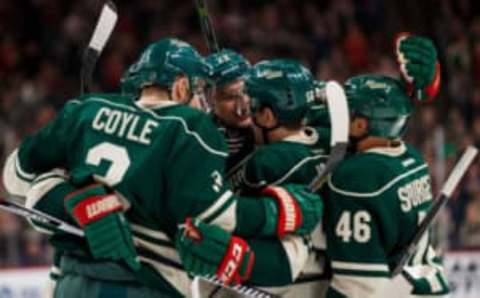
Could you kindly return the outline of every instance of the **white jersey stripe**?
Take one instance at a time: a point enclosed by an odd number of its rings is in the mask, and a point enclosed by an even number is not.
[[[19,162],[18,155],[18,149],[16,149],[14,153],[15,155],[15,161],[14,159],[15,164],[15,168],[21,179],[32,181],[35,177],[35,174],[25,172],[21,167]]]
[[[356,263],[350,262],[336,261],[332,261],[332,268],[335,269],[355,270],[362,271],[376,271],[389,272],[389,268],[388,265],[381,263]]]
[[[312,160],[315,160],[323,158],[328,158],[328,155],[316,155],[314,156],[310,156],[303,159],[294,166],[283,176],[279,179],[270,184],[273,185],[279,185],[283,183],[286,180],[296,171],[302,166],[308,162]]]
[[[427,168],[428,166],[427,164],[423,164],[409,171],[398,176],[385,185],[379,189],[375,191],[366,193],[362,193],[343,190],[335,186],[332,181],[330,174],[328,180],[328,184],[331,190],[335,192],[345,196],[358,197],[365,198],[378,196],[387,190],[400,180],[408,176],[416,173],[422,170]]]
[[[210,216],[220,208],[222,208],[225,203],[232,197],[233,193],[229,190],[225,192],[210,206],[210,207],[198,216],[198,218],[203,220],[209,217]]]
[[[168,236],[164,233],[160,231],[151,229],[132,223],[131,222],[130,226],[132,230],[148,237],[155,239],[166,241],[171,241]]]
[[[20,197],[24,197],[30,187],[30,182],[24,179],[26,178],[20,177],[19,173],[16,169],[17,150],[10,154],[5,163],[3,170],[3,183],[7,192],[11,195],[19,196]]]

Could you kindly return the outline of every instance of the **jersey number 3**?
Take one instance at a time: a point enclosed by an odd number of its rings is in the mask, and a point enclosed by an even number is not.
[[[97,180],[110,186],[113,186],[121,182],[125,175],[130,165],[130,158],[128,152],[124,147],[120,146],[107,142],[103,142],[96,145],[89,150],[87,154],[86,161],[87,164],[96,166],[100,166],[100,163],[105,160],[111,163],[108,169],[104,175],[100,175],[96,174],[95,177]]]
[[[342,238],[342,242],[350,242],[353,235],[353,240],[360,243],[364,243],[369,241],[371,237],[371,229],[370,224],[371,220],[371,216],[368,212],[364,210],[360,210],[352,213],[351,211],[343,211],[336,225],[335,232],[338,237]]]

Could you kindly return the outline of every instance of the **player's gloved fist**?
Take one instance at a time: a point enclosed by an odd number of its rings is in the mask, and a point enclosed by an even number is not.
[[[410,93],[418,100],[426,100],[434,98],[439,91],[441,75],[440,65],[437,59],[437,52],[431,40],[423,37],[412,35],[409,33],[402,33],[397,36],[395,43],[397,60],[399,64],[401,73],[407,84]]]
[[[134,270],[140,269],[140,264],[134,246],[131,231],[128,223],[124,216],[122,203],[118,197],[104,186],[100,184],[91,184],[72,193],[65,197],[65,209],[84,230],[85,236],[94,259],[124,260],[129,267]]]
[[[311,233],[321,219],[323,211],[323,201],[319,195],[306,191],[305,185],[298,185],[290,184],[283,187],[275,186],[268,186],[261,191],[264,194],[274,199],[263,199],[266,213],[265,217],[266,221],[264,228],[261,234],[266,236],[273,235],[277,235],[280,239],[289,234],[293,234],[302,235]]]
[[[187,219],[186,223],[180,228],[176,238],[176,246],[183,264],[187,272],[193,275],[210,276],[215,275],[225,283],[229,284],[233,282],[238,284],[248,279],[250,275],[254,259],[254,254],[244,240],[231,234],[216,226],[206,224],[197,219]]]

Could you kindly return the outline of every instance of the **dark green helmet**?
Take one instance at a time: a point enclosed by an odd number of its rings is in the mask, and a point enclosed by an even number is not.
[[[142,88],[147,86],[156,85],[169,88],[179,75],[186,75],[189,79],[192,87],[195,78],[208,78],[211,74],[211,69],[202,56],[189,44],[180,40],[172,38],[165,38],[148,46],[143,52],[139,59],[123,74],[121,81],[121,90],[128,93],[137,92]]]
[[[213,71],[212,76],[212,80],[217,87],[220,87],[237,79],[242,79],[252,66],[243,56],[236,52],[230,49],[224,49],[219,52],[209,55],[206,60],[208,64],[209,64]]]
[[[345,88],[352,120],[356,116],[361,116],[366,117],[369,121],[369,135],[387,138],[399,138],[404,132],[410,115],[413,109],[411,101],[406,92],[401,82],[395,79],[379,75],[363,75],[354,77],[346,81]]]
[[[310,103],[314,101],[314,82],[310,72],[305,72],[306,68],[296,61],[284,59],[276,59],[272,60],[266,60],[256,64],[248,77],[246,81],[247,91],[251,99],[251,107],[253,112],[264,107],[270,107],[281,124],[296,123],[303,120],[309,108]]]

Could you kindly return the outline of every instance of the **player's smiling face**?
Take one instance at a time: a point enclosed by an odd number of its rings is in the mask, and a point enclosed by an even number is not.
[[[214,95],[215,97],[214,109],[215,115],[221,119],[227,125],[240,128],[249,127],[252,123],[249,105],[249,98],[245,91],[245,85],[243,80],[237,80],[218,89]]]

